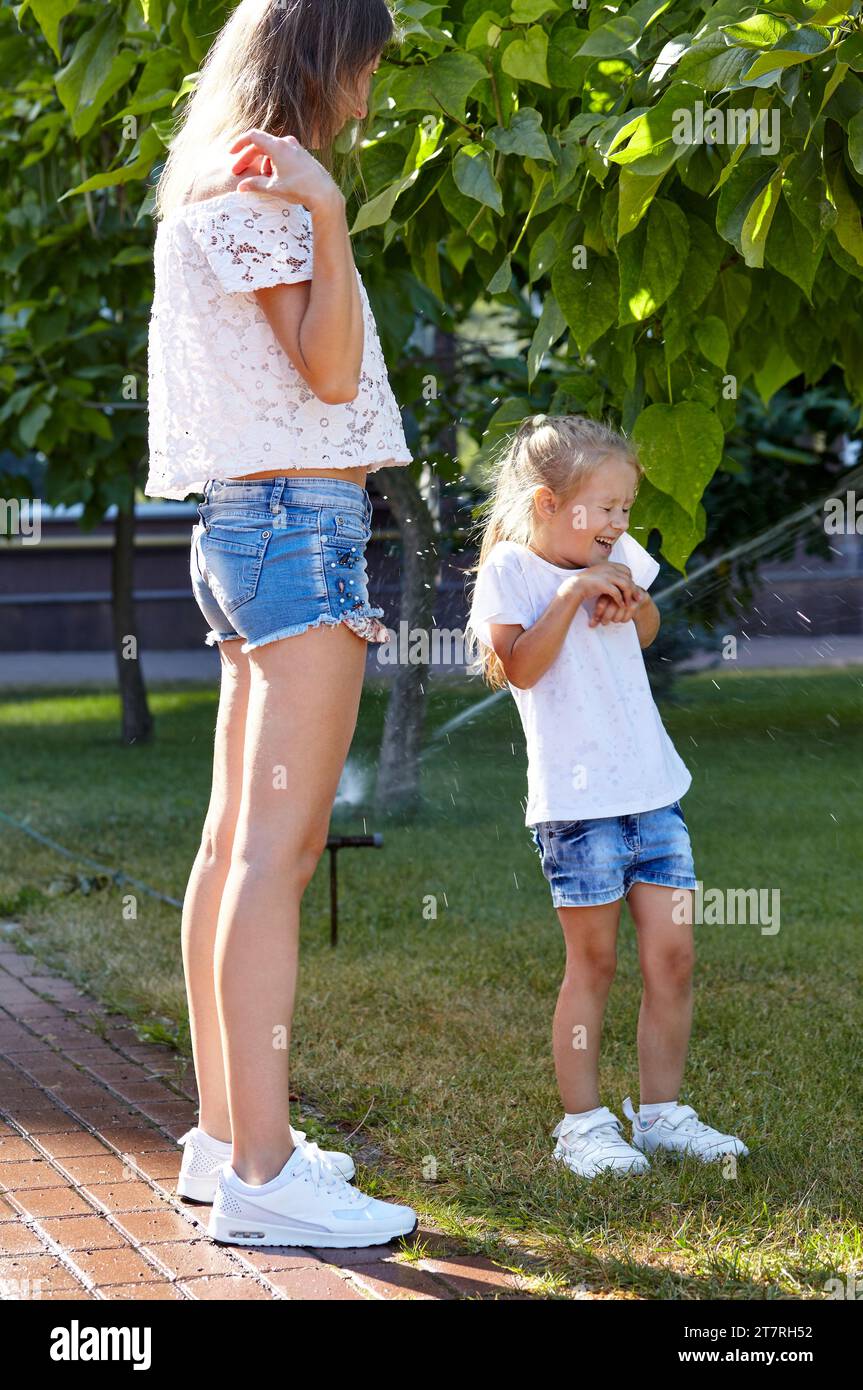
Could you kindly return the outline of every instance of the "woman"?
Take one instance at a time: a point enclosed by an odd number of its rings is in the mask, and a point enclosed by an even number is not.
[[[211,48],[160,179],[149,365],[150,463],[147,495],[178,498],[204,491],[190,556],[194,591],[220,655],[222,675],[210,807],[184,901],[182,938],[201,1117],[185,1140],[179,1194],[213,1204],[209,1231],[220,1242],[338,1247],[383,1243],[415,1228],[414,1211],[368,1198],[345,1180],[355,1171],[347,1154],[322,1153],[289,1125],[288,1047],[297,970],[300,901],[325,846],[331,809],[356,722],[367,647],[388,634],[368,599],[364,553],[372,512],[364,484],[369,470],[411,462],[364,286],[353,261],[342,194],[324,166],[346,121],[365,119],[371,77],[394,30],[385,0],[242,0]]]

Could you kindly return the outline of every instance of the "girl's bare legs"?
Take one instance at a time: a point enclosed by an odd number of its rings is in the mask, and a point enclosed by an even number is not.
[[[692,924],[674,920],[683,915],[682,890],[636,882],[630,891],[627,901],[637,929],[639,956],[643,982],[643,992],[638,1024],[638,1041],[641,1103],[658,1104],[678,1097],[684,1071],[692,1022],[694,949]],[[692,917],[691,902],[685,916]]]
[[[221,684],[214,748],[212,790],[200,847],[191,872],[183,904],[182,945],[194,1061],[199,1095],[201,1128],[214,1138],[229,1142],[231,1134],[214,979],[214,947],[221,900],[230,865],[243,779],[243,753],[249,685],[249,657],[241,652],[242,641],[233,639],[220,644]]]
[[[601,906],[559,908],[558,913],[566,945],[566,965],[553,1022],[553,1047],[556,1073],[565,1113],[577,1114],[599,1107],[598,1065],[602,1023],[608,995],[616,967],[616,944],[621,905],[619,901]]]
[[[215,947],[215,977],[233,1142],[232,1166],[242,1180],[259,1185],[278,1175],[294,1148],[289,1125],[289,1044],[297,970],[300,901],[326,844],[331,808],[355,728],[367,651],[367,643],[344,626],[319,628],[260,647],[251,653],[243,764],[242,793],[229,872],[224,886]]]

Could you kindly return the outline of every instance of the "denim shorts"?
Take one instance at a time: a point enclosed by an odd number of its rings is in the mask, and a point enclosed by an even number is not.
[[[209,480],[204,487],[204,502],[198,506],[199,522],[192,531],[190,570],[194,596],[210,628],[205,642],[210,645],[242,637],[243,653],[321,625],[334,626],[343,623],[367,641],[387,641],[389,634],[381,619],[383,610],[369,605],[365,551],[371,532],[372,503],[364,488],[347,480],[279,477],[262,480]]]
[[[682,889],[697,888],[689,834],[679,801],[661,808],[634,814],[570,821],[541,822],[531,827],[532,837],[541,859],[543,873],[550,885],[554,907],[603,905],[626,897],[634,883],[640,882]]]

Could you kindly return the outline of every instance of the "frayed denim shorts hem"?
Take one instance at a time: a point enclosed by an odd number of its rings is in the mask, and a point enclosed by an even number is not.
[[[636,882],[682,890],[695,890],[697,883],[689,834],[679,801],[664,807],[630,815],[578,820],[542,822],[530,827],[555,908],[601,906],[626,898]]]
[[[204,491],[204,502],[198,507],[199,521],[192,534],[190,573],[194,596],[210,628],[204,640],[210,646],[241,639],[243,654],[316,628],[345,626],[368,642],[386,642],[391,637],[382,619],[384,611],[369,603],[365,551],[371,532],[371,502],[364,487],[338,479],[291,478],[287,476],[262,480],[209,480]]]

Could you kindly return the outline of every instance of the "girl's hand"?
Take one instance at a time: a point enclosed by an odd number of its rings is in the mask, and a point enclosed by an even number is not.
[[[237,186],[238,192],[257,191],[303,205],[312,213],[344,201],[340,190],[322,165],[291,136],[277,137],[253,127],[234,140],[229,148],[234,157],[231,167],[234,174],[239,174],[249,167],[256,167],[262,171],[255,176],[243,178]]]
[[[635,601],[624,605],[617,602],[607,595],[603,594],[597,599],[589,623],[590,627],[612,623],[621,623],[634,620],[646,601],[648,596],[645,591],[635,588],[633,592]]]
[[[564,582],[560,589],[578,596],[579,601],[607,596],[612,602],[626,607],[634,602],[634,594],[642,592],[636,588],[629,567],[616,562],[603,562],[586,568]]]

